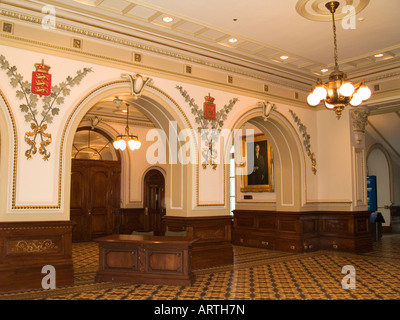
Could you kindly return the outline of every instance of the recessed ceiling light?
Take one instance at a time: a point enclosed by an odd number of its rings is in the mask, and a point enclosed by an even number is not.
[[[326,68],[322,69],[321,68],[321,72],[325,73],[326,72],[329,70]]]
[[[383,54],[381,53],[377,54],[375,54],[375,56],[376,58],[383,57]]]
[[[163,19],[163,21],[168,23],[173,21],[173,18],[168,16],[165,16]]]
[[[230,43],[235,43],[239,40],[238,39],[233,37],[228,40]]]
[[[280,59],[285,60],[287,60],[289,57],[285,55],[284,55],[280,57]]]

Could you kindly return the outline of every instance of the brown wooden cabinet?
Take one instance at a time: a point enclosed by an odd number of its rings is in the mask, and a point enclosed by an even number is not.
[[[120,201],[120,162],[116,161],[89,160],[73,159],[71,173],[71,193],[70,212],[71,220],[75,222],[76,226],[73,230],[73,241],[89,241],[98,237],[107,235],[113,233],[114,223],[114,212],[119,209]]]
[[[191,285],[194,278],[191,267],[191,250],[192,244],[197,240],[190,237],[141,236],[135,235],[113,235],[96,239],[99,244],[99,268],[96,274],[96,281],[108,281],[127,282],[149,284],[157,284],[187,286]]]

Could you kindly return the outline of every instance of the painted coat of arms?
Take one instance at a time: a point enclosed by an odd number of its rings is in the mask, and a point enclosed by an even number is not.
[[[216,118],[216,105],[212,102],[214,102],[215,98],[211,97],[210,94],[209,95],[205,97],[205,101],[203,105],[204,109],[204,118],[207,120],[215,120]]]
[[[32,86],[31,90],[33,94],[38,94],[41,98],[44,94],[46,96],[51,94],[51,74],[49,74],[50,66],[44,64],[44,59],[40,64],[35,62],[35,66],[36,70],[32,72]]]

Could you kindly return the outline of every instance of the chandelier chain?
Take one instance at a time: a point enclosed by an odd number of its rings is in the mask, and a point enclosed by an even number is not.
[[[335,11],[332,11],[332,17],[333,29],[334,47],[334,52],[335,66],[335,70],[337,71],[339,70],[338,61],[338,54],[337,41],[336,30],[335,19],[334,15]]]

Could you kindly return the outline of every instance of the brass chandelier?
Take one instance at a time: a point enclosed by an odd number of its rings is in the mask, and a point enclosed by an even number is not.
[[[140,148],[141,144],[141,143],[136,135],[131,135],[130,133],[128,121],[129,111],[129,104],[126,104],[126,121],[125,134],[118,135],[116,139],[113,143],[114,148],[118,150],[124,151],[128,145],[132,151]],[[118,102],[117,104],[117,108],[119,106]]]
[[[315,85],[312,91],[308,96],[307,101],[309,105],[315,107],[320,104],[321,100],[325,103],[326,108],[335,111],[338,119],[340,119],[344,107],[349,104],[354,107],[359,106],[364,101],[368,100],[371,95],[370,89],[364,84],[364,80],[356,84],[346,80],[347,76],[345,73],[339,70],[338,61],[335,17],[334,15],[340,3],[336,1],[331,1],[325,4],[326,8],[331,12],[333,25],[334,47],[335,68],[329,77],[329,82],[323,83],[321,79],[318,79],[316,87]]]

